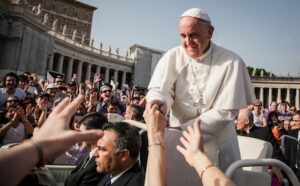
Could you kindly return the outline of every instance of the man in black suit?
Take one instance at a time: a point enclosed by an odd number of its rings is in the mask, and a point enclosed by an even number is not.
[[[95,158],[93,155],[93,151],[91,151],[76,167],[71,173],[71,175],[66,179],[65,186],[92,186],[97,185],[100,180],[104,177],[104,174],[98,173],[97,173],[96,169],[96,165]],[[80,131],[82,131],[94,129],[102,129],[103,125],[107,122],[107,118],[101,113],[97,112],[93,112],[84,116],[79,122],[80,126]],[[95,148],[96,144],[88,143],[89,142],[84,142],[82,143],[86,143],[87,146],[91,146],[91,150]]]
[[[246,108],[247,109],[240,109],[238,117],[236,120],[236,127],[238,131],[238,134],[243,136],[247,136],[259,139],[270,142],[273,148],[273,151],[272,158],[274,158],[282,161],[285,162],[285,160],[281,150],[278,142],[274,136],[270,127],[258,127],[253,124],[253,113]]]
[[[278,142],[274,136],[270,127],[258,127],[253,124],[253,114],[249,109],[245,108],[246,109],[241,109],[240,108],[238,117],[236,120],[236,127],[239,135],[247,136],[263,140],[271,143],[273,150],[272,158],[277,159],[283,162],[285,162],[285,160],[281,150]],[[281,182],[283,176],[281,172],[278,168],[274,167],[271,168],[273,172]]]
[[[124,122],[118,122],[120,123],[112,124],[108,123],[103,127],[104,133],[103,137],[98,140],[97,145],[97,149],[95,153],[96,162],[97,168],[96,168],[98,173],[105,173],[105,177],[98,183],[98,186],[112,185],[119,186],[140,186],[144,185],[145,174],[143,170],[140,166],[138,161],[138,157],[141,144],[140,136],[137,129]]]

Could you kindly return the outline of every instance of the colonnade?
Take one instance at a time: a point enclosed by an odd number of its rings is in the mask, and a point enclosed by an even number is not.
[[[80,83],[86,80],[92,80],[95,73],[101,74],[104,79],[105,84],[111,80],[116,80],[120,85],[125,84],[129,84],[131,81],[132,72],[125,71],[120,69],[111,67],[111,65],[107,64],[100,64],[95,62],[93,63],[85,61],[86,60],[76,58],[56,52],[55,51],[49,60],[47,69],[50,71],[54,71],[59,73],[64,74],[64,81],[69,82],[72,78],[74,73],[75,75],[76,73],[77,81]]]
[[[264,107],[267,109],[272,101],[277,101],[275,102],[279,103],[284,100],[285,101],[286,101],[297,108],[299,108],[300,104],[300,95],[299,85],[287,87],[288,86],[271,87],[266,85],[264,86],[254,86],[255,94],[256,94],[256,98],[262,101]]]

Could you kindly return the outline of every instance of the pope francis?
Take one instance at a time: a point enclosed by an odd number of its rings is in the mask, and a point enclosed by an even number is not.
[[[181,45],[170,50],[163,56],[157,65],[148,87],[149,91],[146,98],[148,103],[146,110],[150,108],[154,104],[158,104],[161,112],[165,113],[170,113],[170,126],[184,129],[189,125],[193,124],[195,119],[200,117],[201,121],[201,128],[203,132],[205,144],[205,150],[213,161],[218,164],[223,171],[233,162],[240,159],[240,155],[234,125],[234,120],[238,113],[239,109],[244,108],[248,105],[255,102],[254,90],[246,67],[243,61],[238,55],[231,51],[218,46],[211,41],[214,30],[209,17],[206,12],[198,8],[193,8],[184,12],[179,19],[179,31],[181,38]],[[234,180],[243,185],[235,176]]]

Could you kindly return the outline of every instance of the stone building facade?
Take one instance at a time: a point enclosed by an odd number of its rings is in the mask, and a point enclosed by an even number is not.
[[[97,8],[80,2],[75,0],[28,0],[27,4],[21,3],[23,7],[36,13],[42,23],[49,28],[55,31],[60,33],[68,38],[72,38],[77,41],[82,43],[89,44],[90,40],[92,23],[93,19],[93,13]]]
[[[51,18],[48,23],[41,19],[45,13],[50,11],[40,7],[43,5],[38,4],[38,11],[31,3],[44,3],[45,7],[49,6],[54,7],[47,1],[5,0],[0,2],[0,77],[8,72],[13,71],[19,74],[23,73],[27,71],[37,73],[40,78],[45,78],[47,72],[52,71],[63,75],[66,82],[69,81],[74,74],[76,74],[79,82],[92,79],[94,73],[101,73],[106,83],[113,79],[118,81],[120,85],[125,84],[132,83],[132,77],[134,66],[134,61],[126,56],[121,56],[110,51],[103,51],[102,48],[95,48],[92,43],[82,42],[82,37],[79,41],[77,37],[69,37],[69,34],[63,32],[59,28],[59,21],[53,22],[51,27]],[[56,6],[61,2],[69,6],[74,5],[74,9],[79,8],[76,6],[82,6],[85,10],[87,6],[92,10],[96,8],[75,1],[67,0],[52,0],[52,4],[57,3]],[[89,39],[90,30],[87,36]],[[92,12],[90,12],[89,16],[92,16]],[[88,16],[90,21],[93,19]],[[78,28],[78,34],[80,29]]]

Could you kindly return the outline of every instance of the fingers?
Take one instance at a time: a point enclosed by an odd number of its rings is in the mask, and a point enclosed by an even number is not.
[[[67,105],[68,105],[69,99],[70,98],[66,98],[62,101],[56,106],[55,107],[51,114],[51,115],[55,115],[61,113],[61,110],[62,112]]]
[[[183,135],[185,139],[189,142],[191,142],[192,138],[191,140],[191,136],[187,131],[183,131]]]
[[[54,114],[58,114],[59,113],[69,115],[73,114],[80,105],[81,101],[82,102],[84,98],[84,96],[81,95],[77,96],[70,104],[69,102],[69,98],[66,98],[60,103],[56,106],[52,113]]]
[[[188,148],[189,144],[189,143],[184,137],[180,137],[180,140],[182,144],[185,148]]]
[[[96,141],[103,136],[103,131],[101,130],[87,130],[89,131],[81,132],[77,132],[77,134],[76,138],[77,142],[86,141]]]
[[[176,148],[182,155],[185,155],[185,152],[187,150],[179,145],[177,145]]]

